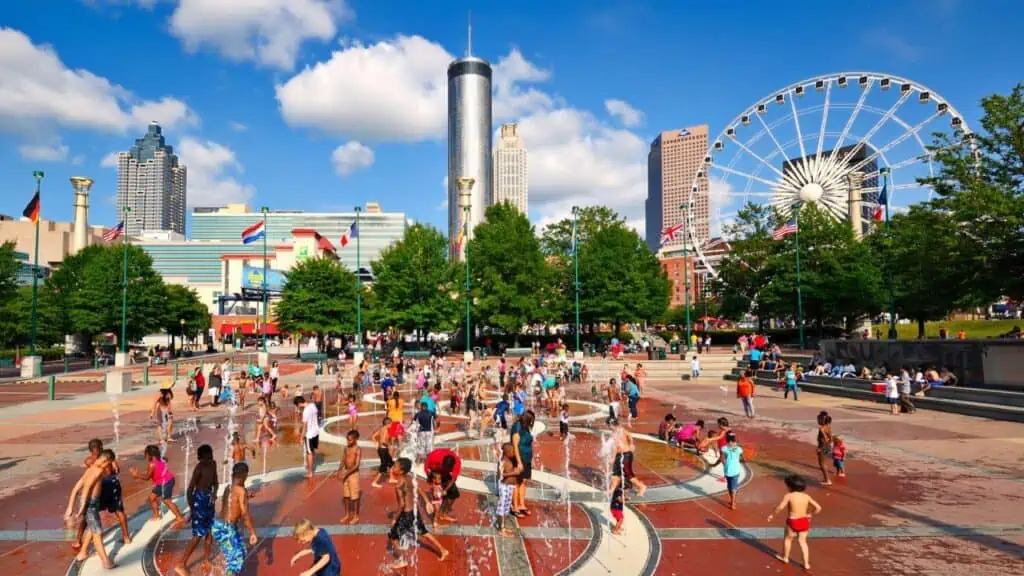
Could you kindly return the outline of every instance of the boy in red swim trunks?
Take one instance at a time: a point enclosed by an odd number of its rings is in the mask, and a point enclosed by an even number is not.
[[[617,535],[621,534],[624,516],[623,510],[624,508],[624,495],[622,487],[620,486],[614,489],[610,504],[610,511],[615,523],[611,531],[612,534]]]
[[[806,481],[800,476],[795,474],[785,477],[785,483],[789,491],[772,513],[768,517],[768,521],[772,520],[775,515],[788,508],[788,515],[786,524],[783,555],[776,555],[783,563],[788,564],[794,536],[798,538],[799,545],[802,550],[805,570],[810,570],[810,559],[807,538],[810,527],[811,513],[809,509],[814,508],[814,514],[820,513],[822,508],[815,500],[805,493]]]

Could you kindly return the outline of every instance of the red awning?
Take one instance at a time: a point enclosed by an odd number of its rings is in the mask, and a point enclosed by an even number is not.
[[[318,235],[318,246],[321,250],[331,252],[336,252],[334,245],[325,237]]]
[[[263,335],[262,325],[258,325],[254,322],[244,322],[242,323],[222,323],[218,332],[222,336],[229,336],[237,332],[245,336]],[[281,334],[280,330],[277,324],[269,321],[266,326],[266,334],[274,336]]]

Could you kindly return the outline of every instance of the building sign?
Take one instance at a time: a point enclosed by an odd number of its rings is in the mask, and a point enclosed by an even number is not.
[[[243,266],[242,277],[242,286],[243,290],[258,290],[263,288],[263,267]],[[279,270],[267,269],[267,292],[281,292],[285,283],[285,274]]]

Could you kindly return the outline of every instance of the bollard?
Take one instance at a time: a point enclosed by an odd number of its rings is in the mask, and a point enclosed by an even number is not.
[[[99,365],[99,359],[98,357],[94,357],[93,362],[93,370],[98,369]]]
[[[55,376],[51,375],[48,379],[48,400],[55,400],[55,383],[56,381]]]
[[[147,365],[148,366],[144,366],[143,373],[143,386],[148,386],[149,384],[149,366]]]

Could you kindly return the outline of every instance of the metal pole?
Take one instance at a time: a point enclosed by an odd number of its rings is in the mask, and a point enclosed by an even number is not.
[[[31,327],[30,356],[35,356],[36,350],[37,328],[38,309],[37,306],[38,288],[39,268],[39,231],[40,217],[37,215],[35,225],[33,276],[31,318]],[[34,171],[33,175],[36,180],[36,194],[38,198],[41,190],[41,181],[44,177],[44,172],[40,171]],[[37,214],[39,209],[39,206],[37,206]],[[41,206],[41,197],[39,203]]]
[[[796,225],[795,239],[796,257],[796,269],[798,305],[798,314],[799,344],[802,351],[805,347],[805,340],[803,316],[802,301],[802,294],[800,272],[799,225],[799,205],[795,205],[794,210]]]
[[[573,206],[573,223],[572,244],[575,273],[575,322],[576,344],[576,352],[580,352],[580,332],[581,328],[580,321],[580,299],[579,268],[577,228],[578,222],[578,207]]]
[[[466,351],[471,353],[471,309],[470,302],[471,298],[470,269],[469,253],[468,249],[469,215],[471,205],[467,199],[464,208],[464,243],[465,277],[466,299]]]
[[[121,353],[126,353],[127,338],[126,334],[127,318],[127,294],[128,282],[127,278],[128,270],[128,260],[129,240],[127,224],[130,207],[124,205],[123,210],[123,228],[122,232],[123,236],[122,246],[123,250],[122,300],[122,315],[121,338]]]
[[[685,308],[686,330],[686,350],[690,352],[691,342],[690,288],[690,278],[688,270],[688,246],[687,242],[686,231],[684,231],[683,256],[684,254],[684,276]],[[679,207],[682,213],[682,220],[685,229],[685,223],[687,216],[687,206],[684,204]]]
[[[896,340],[898,336],[896,325],[896,316],[892,268],[888,255],[885,263],[889,297],[889,309],[890,313],[888,337],[889,340]],[[887,193],[885,208],[885,227],[887,238],[891,243],[891,238],[888,238],[890,227],[890,216],[889,212],[890,204]],[[883,177],[883,185],[887,190],[887,184],[891,184],[891,172],[889,168],[884,168],[880,171]]]
[[[262,304],[263,308],[262,319],[262,352],[267,353],[267,336],[268,298],[267,291],[268,287],[267,282],[268,265],[267,250],[267,239],[268,231],[267,226],[268,208],[264,206],[261,210],[263,217],[263,260],[262,291]]]
[[[361,309],[361,267],[360,256],[361,240],[360,219],[361,207],[357,205],[354,209],[356,214],[356,241],[357,245],[356,249],[357,255],[356,267],[357,287],[357,319],[356,336],[357,350],[361,352],[362,348]]]

